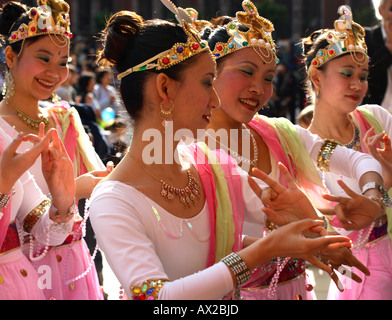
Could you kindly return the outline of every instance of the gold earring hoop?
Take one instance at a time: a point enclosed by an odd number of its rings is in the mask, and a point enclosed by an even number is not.
[[[160,107],[160,115],[163,120],[162,122],[162,126],[165,127],[167,126],[167,122],[170,121],[172,121],[172,112],[174,108],[174,103],[171,99],[170,102],[170,106],[169,110],[165,110],[164,107],[164,102],[161,102]]]
[[[5,104],[9,104],[9,99],[15,94],[14,87],[14,80],[9,69],[5,73],[5,81],[4,81],[2,93],[4,101],[7,103]]]

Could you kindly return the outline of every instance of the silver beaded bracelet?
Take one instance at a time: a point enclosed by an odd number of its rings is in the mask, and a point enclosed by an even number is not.
[[[11,197],[14,193],[14,189],[13,188],[10,194],[4,194],[0,192],[0,209],[2,208],[6,208],[7,205]]]
[[[237,285],[239,286],[244,284],[250,280],[251,274],[250,270],[240,256],[236,253],[232,253],[220,260],[224,263],[231,269],[235,276],[237,280]]]

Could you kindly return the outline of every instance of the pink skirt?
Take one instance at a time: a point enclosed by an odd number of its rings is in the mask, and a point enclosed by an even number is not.
[[[43,290],[46,299],[65,300],[103,300],[103,294],[100,286],[96,269],[85,240],[82,239],[71,244],[51,248],[43,259],[32,263],[36,270],[42,272],[42,277],[46,277]],[[72,283],[69,281],[75,279]]]
[[[358,252],[357,259],[363,263],[369,270],[371,274],[370,276],[366,276],[353,267],[353,271],[362,278],[362,282],[358,283],[337,273],[345,289],[344,292],[339,292],[334,283],[330,284],[328,295],[328,300],[392,300],[392,247],[391,240],[388,235],[362,248]]]
[[[307,291],[308,285],[306,278],[306,272],[296,278],[286,282],[278,283],[274,297],[271,299],[269,296],[269,287],[256,288],[249,288],[241,289],[241,298],[244,300],[294,300],[298,299],[309,300],[315,300],[315,296],[314,291]]]
[[[44,300],[45,298],[43,291],[39,286],[39,277],[36,271],[26,257],[25,257],[20,249],[1,255],[0,258],[0,300]]]

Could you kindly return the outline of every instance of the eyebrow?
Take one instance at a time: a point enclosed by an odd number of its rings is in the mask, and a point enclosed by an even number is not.
[[[355,67],[351,65],[345,65],[347,66],[342,66],[342,68],[348,68],[355,69]],[[367,68],[364,68],[360,70],[364,71],[369,72],[369,69]]]
[[[43,53],[47,54],[51,56],[53,56],[55,55],[51,52],[45,49],[40,49],[35,52],[37,53]],[[68,59],[69,55],[65,55],[60,58]]]
[[[251,61],[247,60],[244,60],[239,63],[241,64],[245,63],[253,65],[255,68],[259,69],[259,66]],[[265,72],[271,72],[275,73],[275,69],[273,68],[269,69]]]

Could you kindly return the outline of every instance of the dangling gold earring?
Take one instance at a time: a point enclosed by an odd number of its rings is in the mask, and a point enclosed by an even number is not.
[[[169,110],[165,110],[163,104],[164,106],[164,102],[161,102],[160,107],[160,115],[163,120],[162,122],[162,126],[165,127],[167,126],[167,122],[170,121],[172,121],[172,112],[174,108],[174,104],[173,101],[170,100],[170,108]]]
[[[56,94],[58,93],[54,92],[52,94],[52,103],[56,104],[60,102],[59,101],[62,99]]]
[[[5,81],[3,85],[2,93],[4,100],[7,103],[5,104],[9,104],[9,99],[15,94],[14,87],[14,80],[9,70],[8,69],[5,73]]]

